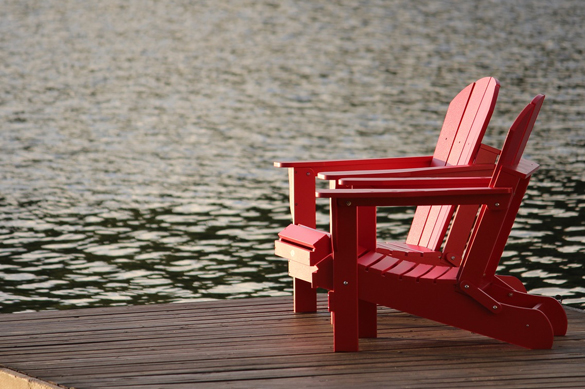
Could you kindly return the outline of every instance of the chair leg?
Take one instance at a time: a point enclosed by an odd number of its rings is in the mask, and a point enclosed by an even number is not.
[[[496,281],[501,281],[505,284],[513,289],[514,289],[521,292],[526,293],[527,291],[523,283],[516,277],[512,276],[501,275],[497,275],[494,277],[498,280]],[[500,282],[497,283],[501,284]]]
[[[541,311],[548,319],[552,327],[555,336],[562,336],[566,334],[568,323],[566,313],[562,305],[552,297],[533,295],[516,290],[510,290],[496,281],[489,290],[490,294],[499,301],[503,303],[520,307],[531,308]]]
[[[502,306],[498,313],[491,311],[468,295],[458,292],[455,286],[457,281],[449,279],[425,279],[415,280],[405,277],[401,280],[389,275],[383,276],[378,272],[370,271],[360,268],[359,277],[361,298],[395,309],[506,342],[532,349],[551,349],[553,342],[554,334],[562,332],[562,325],[556,330],[548,317],[553,317],[562,323],[565,316],[560,311],[554,314],[548,312],[557,305],[554,300],[541,304],[545,300],[512,289],[494,286],[485,291]]]
[[[347,301],[341,298],[339,302],[334,304],[335,307],[331,314],[333,326],[334,342],[334,352],[348,352],[359,351],[358,314],[357,301]],[[335,294],[336,301],[339,296]]]
[[[553,332],[555,336],[565,336],[568,328],[568,322],[565,310],[562,306],[558,301],[551,297],[541,296],[533,296],[538,298],[539,303],[534,307],[545,314],[549,320],[553,328]]]
[[[316,289],[312,288],[311,284],[305,281],[295,278],[293,279],[294,297],[294,313],[300,313],[317,312],[317,298]]]
[[[359,312],[359,338],[377,338],[377,305],[363,300],[359,300],[358,306]]]
[[[312,228],[316,228],[315,195],[315,172],[309,168],[289,168],[290,207],[294,224],[300,224]],[[294,296],[294,313],[309,312],[317,312],[317,306],[316,289],[312,288],[310,283],[296,278],[293,280]]]
[[[341,205],[332,198],[331,205],[331,225],[333,241],[334,255],[333,278],[333,293],[330,293],[330,302],[332,310],[332,317],[334,337],[334,351],[359,351],[359,330],[358,319],[359,315],[358,302],[357,253],[358,248],[357,241],[357,208],[350,203]]]

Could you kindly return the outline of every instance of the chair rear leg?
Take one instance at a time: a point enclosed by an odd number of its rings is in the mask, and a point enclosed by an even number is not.
[[[294,313],[313,312],[317,312],[317,302],[316,289],[312,288],[311,284],[305,281],[295,278],[293,279],[294,297]]]
[[[533,295],[516,290],[509,290],[506,286],[498,285],[497,282],[489,288],[489,294],[497,300],[503,303],[520,307],[536,309],[545,314],[551,325],[555,336],[562,336],[566,334],[568,323],[566,313],[562,305],[552,297]]]
[[[349,203],[338,204],[338,200],[331,199],[331,224],[334,254],[333,279],[333,290],[330,294],[330,306],[332,313],[332,317],[334,337],[334,351],[359,351],[359,314],[357,264],[358,255],[357,208]]]
[[[358,306],[359,312],[359,338],[377,338],[377,305],[363,300],[359,300]]]
[[[507,286],[511,288],[521,292],[526,293],[527,291],[524,285],[517,277],[505,275],[496,275],[495,278],[498,279],[498,283],[501,284],[502,282]]]

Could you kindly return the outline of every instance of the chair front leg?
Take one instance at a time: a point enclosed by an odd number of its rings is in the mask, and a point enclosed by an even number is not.
[[[309,168],[289,168],[290,208],[294,224],[306,226],[312,228],[316,228],[315,172]],[[293,277],[294,303],[294,313],[317,312],[317,300],[316,289],[308,282]]]
[[[357,222],[358,228],[358,244],[361,249],[365,249],[369,251],[375,251],[377,243],[376,239],[377,223],[377,211],[376,207],[369,207],[363,206],[358,208]],[[377,304],[359,300],[359,338],[377,338]]]
[[[357,208],[347,201],[343,200],[331,199],[331,230],[333,241],[333,257],[334,261],[333,272],[333,293],[330,299],[334,336],[334,351],[359,351],[359,328],[358,319],[359,315],[358,296],[357,257],[358,253]]]
[[[377,304],[369,302],[363,300],[359,300],[359,338],[377,338]]]

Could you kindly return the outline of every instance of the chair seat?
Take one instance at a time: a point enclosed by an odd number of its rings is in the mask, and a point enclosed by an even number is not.
[[[419,263],[424,263],[434,265],[446,265],[448,266],[459,265],[461,256],[458,254],[450,253],[446,254],[439,251],[433,250],[426,247],[410,244],[403,242],[377,242],[376,251],[396,258],[413,260]]]
[[[423,282],[451,281],[456,282],[459,267],[441,264],[440,265],[438,260],[436,264],[415,261],[423,256],[412,255],[410,260],[395,257],[391,255],[387,255],[382,252],[376,251],[364,254],[358,260],[358,268],[360,272],[368,272],[386,278],[393,277],[404,281]],[[434,257],[438,257],[441,253],[433,251]]]

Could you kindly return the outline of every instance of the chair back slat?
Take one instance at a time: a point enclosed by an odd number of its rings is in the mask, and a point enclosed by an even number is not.
[[[511,167],[518,165],[522,156],[538,115],[542,106],[545,96],[543,95],[537,95],[522,111],[513,124],[507,136],[498,161],[498,167],[506,166]]]
[[[490,119],[494,109],[499,89],[499,83],[495,78],[486,77],[471,84],[461,91],[450,103],[433,157],[432,166],[465,165],[473,162],[477,154]],[[454,206],[421,206],[416,209],[410,230],[406,240],[407,243],[426,247],[433,250],[438,250],[442,243],[454,211]]]
[[[507,136],[490,183],[490,187],[510,187],[513,191],[512,198],[505,211],[491,210],[485,205],[482,206],[472,233],[460,273],[460,278],[478,285],[485,282],[489,282],[493,278],[511,231],[531,176],[539,165],[528,163],[529,167],[526,171],[521,171],[521,158],[544,100],[544,95],[537,95],[522,111],[512,125]]]

